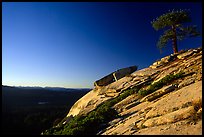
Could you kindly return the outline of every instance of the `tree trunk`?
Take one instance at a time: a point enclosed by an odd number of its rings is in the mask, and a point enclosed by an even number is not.
[[[173,25],[172,28],[173,32],[173,36],[172,43],[174,53],[177,53],[178,51],[177,46],[177,42],[176,29],[175,25]]]

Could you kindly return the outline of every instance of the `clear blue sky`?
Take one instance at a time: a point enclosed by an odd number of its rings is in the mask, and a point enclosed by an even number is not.
[[[161,55],[156,46],[157,40],[163,31],[155,31],[152,27],[150,22],[157,17],[171,9],[191,9],[192,24],[198,25],[199,30],[202,30],[202,3],[155,3],[142,2],[134,3],[125,3],[119,2],[115,3],[87,2],[76,3],[68,2],[64,3],[60,2],[38,2],[19,2],[15,3],[9,2],[8,3],[2,2],[2,84],[13,86],[48,86],[55,87],[92,88],[94,81],[99,79],[108,74],[118,69],[131,66],[136,65],[141,69],[149,66],[156,60],[173,53],[170,43]],[[201,46],[202,42],[202,37],[198,37],[184,40],[178,43],[179,45],[178,49],[187,49]]]

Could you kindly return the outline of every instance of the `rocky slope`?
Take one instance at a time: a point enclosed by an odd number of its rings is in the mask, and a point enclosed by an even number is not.
[[[129,135],[152,134],[156,134],[160,135],[167,134],[202,134],[202,48],[198,48],[196,49],[191,49],[167,56],[155,62],[147,68],[137,71],[114,82],[106,86],[96,87],[76,102],[72,107],[64,120],[58,126],[61,127],[65,125],[69,125],[70,120],[74,116],[86,116],[91,112],[97,109],[102,103],[119,98],[111,107],[113,109],[117,111],[118,116],[111,120],[99,124],[105,124],[105,127],[101,126],[97,132],[98,135]],[[126,92],[131,90],[135,91],[126,97],[121,97],[125,91]],[[64,133],[61,130],[59,133]],[[84,130],[85,134],[86,130]]]

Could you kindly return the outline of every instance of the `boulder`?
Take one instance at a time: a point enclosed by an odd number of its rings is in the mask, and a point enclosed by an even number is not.
[[[130,74],[137,70],[137,66],[133,66],[129,67],[117,70],[118,71],[113,72],[110,74],[109,74],[102,78],[94,82],[94,84],[96,87],[101,86],[106,86],[116,81],[117,81],[122,78],[129,74]]]

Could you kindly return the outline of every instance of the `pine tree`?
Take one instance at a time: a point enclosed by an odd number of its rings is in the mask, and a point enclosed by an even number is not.
[[[157,47],[160,49],[164,48],[168,43],[168,42],[172,41],[173,51],[174,53],[178,53],[177,40],[182,40],[186,37],[192,37],[200,35],[200,33],[196,30],[197,28],[195,25],[191,26],[184,27],[182,24],[184,23],[191,22],[190,13],[189,15],[189,10],[180,10],[182,9],[175,11],[174,8],[171,12],[169,9],[169,12],[160,16],[151,22],[153,28],[158,31],[158,30],[166,28],[169,28],[165,30],[163,35],[161,35],[157,44]]]

